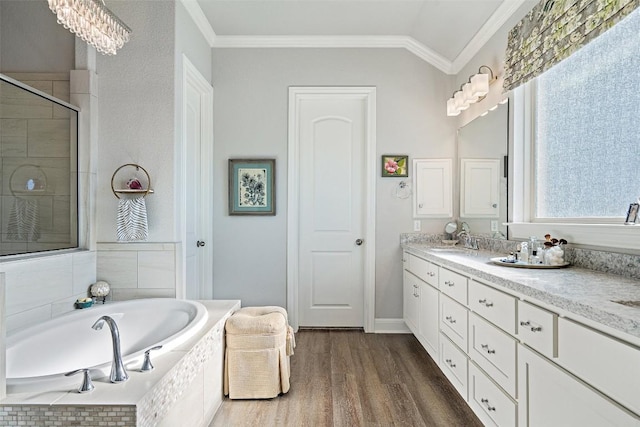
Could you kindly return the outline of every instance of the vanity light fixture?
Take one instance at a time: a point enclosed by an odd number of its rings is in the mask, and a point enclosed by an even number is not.
[[[115,55],[120,48],[128,41],[131,29],[106,7],[103,0],[48,0],[49,8],[57,17],[57,22],[87,43],[95,47],[98,52],[108,55]]]
[[[485,98],[489,91],[490,84],[497,80],[491,68],[483,64],[477,73],[471,76],[468,81],[461,86],[460,90],[456,91],[447,102],[447,116],[457,116],[462,111],[466,109],[472,104],[480,101]],[[482,71],[484,69],[488,70],[488,73]]]

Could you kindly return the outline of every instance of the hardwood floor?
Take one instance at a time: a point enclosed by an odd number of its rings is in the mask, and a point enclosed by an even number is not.
[[[297,346],[292,360],[291,388],[289,392],[274,399],[262,400],[233,400],[225,399],[210,427],[226,426],[400,426],[483,426],[412,334],[365,334],[359,331],[339,330],[303,330],[296,334]]]

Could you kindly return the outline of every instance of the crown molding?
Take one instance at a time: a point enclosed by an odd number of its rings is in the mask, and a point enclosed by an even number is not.
[[[217,36],[212,47],[217,48],[404,48],[447,74],[452,74],[452,63],[448,60],[409,36]]]
[[[493,36],[513,15],[527,0],[504,0],[501,4],[460,53],[452,62],[452,70],[451,74],[458,74],[473,58],[479,51]]]
[[[459,73],[486,43],[511,17],[527,0],[505,0],[496,10],[456,58],[451,61],[409,36],[222,36],[216,35],[211,25],[204,14],[197,0],[180,0],[207,41],[212,48],[404,48],[446,74],[455,75]]]
[[[180,0],[184,6],[198,28],[201,32],[208,43],[210,47],[213,47],[217,37],[210,23],[206,17],[199,4],[197,0]]]

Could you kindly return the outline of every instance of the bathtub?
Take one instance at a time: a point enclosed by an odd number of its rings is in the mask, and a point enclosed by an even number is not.
[[[72,390],[80,384],[82,376],[64,377],[64,373],[83,368],[89,368],[93,379],[108,381],[113,356],[111,334],[108,326],[96,331],[91,328],[94,322],[103,315],[111,316],[117,323],[120,333],[123,361],[128,370],[140,369],[145,349],[162,344],[162,349],[156,350],[151,355],[156,357],[175,348],[196,334],[206,322],[208,314],[206,308],[198,302],[163,298],[153,299],[143,299],[96,305],[88,309],[78,310],[43,323],[10,333],[7,337],[6,360],[7,394],[32,391]]]

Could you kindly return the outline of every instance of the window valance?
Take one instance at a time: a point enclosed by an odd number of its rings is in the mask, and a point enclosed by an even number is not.
[[[534,78],[562,60],[613,26],[640,6],[640,0],[542,0],[509,32],[505,61],[504,89],[510,90]]]

